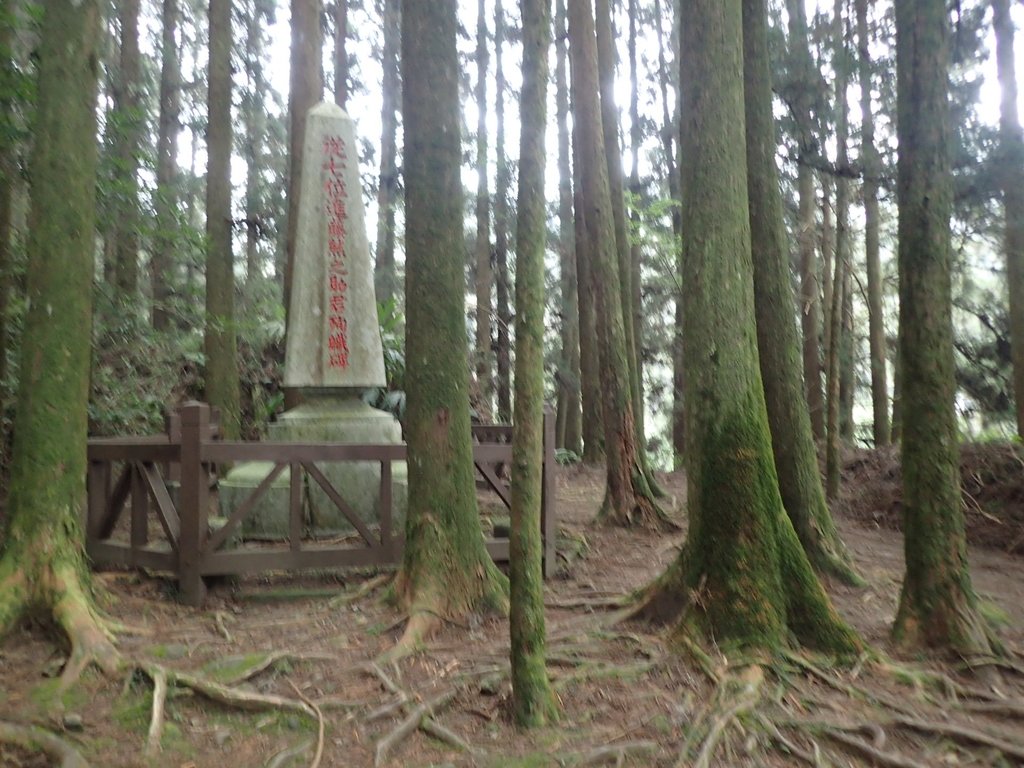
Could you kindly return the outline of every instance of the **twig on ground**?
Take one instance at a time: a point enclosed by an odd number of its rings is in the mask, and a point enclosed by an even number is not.
[[[318,720],[318,732],[317,745],[313,760],[310,765],[310,768],[319,768],[323,753],[325,736],[325,720],[322,712],[316,704],[311,700],[290,680],[288,682],[290,686],[295,692],[299,699],[313,710]]]
[[[164,715],[164,709],[167,692],[167,675],[163,669],[156,669],[153,678],[154,687],[151,718],[145,751],[146,759],[152,759],[160,749]]]
[[[68,742],[56,735],[40,727],[19,724],[6,721],[0,721],[0,742],[13,744],[31,751],[39,751],[58,761],[59,768],[89,768],[89,765],[79,752]]]

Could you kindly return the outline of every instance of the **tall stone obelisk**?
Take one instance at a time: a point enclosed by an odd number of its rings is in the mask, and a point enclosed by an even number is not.
[[[364,389],[386,385],[386,379],[360,179],[353,120],[336,104],[323,102],[311,109],[307,116],[286,342],[284,386],[300,390],[304,402],[283,414],[269,429],[270,440],[288,442],[333,442],[355,444],[401,443],[401,428],[394,416],[366,405],[360,397]],[[374,461],[321,464],[322,471],[351,508],[369,523],[378,519],[380,468]],[[244,532],[276,536],[287,532],[287,473],[283,473],[275,488],[247,520]],[[221,500],[227,512],[236,507],[268,473],[273,465],[255,463],[236,467],[221,483]],[[317,483],[309,483],[307,523],[314,532],[337,531],[351,527]],[[405,466],[393,466],[393,505],[398,524],[403,520],[407,495]]]

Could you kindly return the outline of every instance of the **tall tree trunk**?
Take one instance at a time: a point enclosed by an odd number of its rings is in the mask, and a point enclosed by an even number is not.
[[[639,160],[643,137],[639,113],[639,83],[637,57],[637,0],[628,0],[628,53],[630,77],[630,140],[631,166],[629,180],[629,191],[634,202],[630,214],[630,232],[639,231],[640,215],[637,205],[642,191],[639,173]],[[643,326],[641,245],[637,237],[629,237],[630,252],[630,307],[634,345],[634,355],[632,363],[636,373],[636,414],[639,442],[646,459],[643,366]]]
[[[865,216],[865,249],[866,255],[872,400],[873,408],[873,435],[875,446],[886,446],[890,440],[890,432],[886,342],[879,237],[880,218],[878,196],[880,164],[874,137],[874,127],[870,49],[871,40],[867,18],[867,0],[855,0],[859,50],[859,75],[861,90],[861,161],[864,171],[863,193]]]
[[[514,718],[519,725],[528,727],[543,726],[557,718],[557,707],[545,667],[545,634],[541,528],[543,457],[545,262],[547,219],[544,191],[545,145],[548,62],[551,35],[550,0],[523,0],[523,82],[521,98],[521,117],[517,241],[516,298],[517,318],[515,370],[515,417],[513,421],[513,443],[510,554],[510,646]]]
[[[395,591],[411,617],[395,654],[410,652],[441,622],[483,610],[507,608],[507,584],[485,549],[477,507],[471,442],[465,344],[461,161],[461,136],[458,86],[457,7],[455,0],[407,3],[403,10],[401,36],[405,140],[407,341],[407,404],[405,432],[409,450],[409,501],[406,523],[406,545]]]
[[[581,364],[578,286],[573,217],[573,191],[568,120],[569,110],[565,0],[556,0],[555,40],[556,48],[556,94],[558,138],[559,208],[559,236],[561,307],[561,361],[559,373],[559,411],[558,415],[560,446],[579,455],[583,455],[583,437],[581,399]]]
[[[476,237],[475,252],[476,335],[475,366],[477,381],[489,420],[493,393],[491,311],[492,275],[490,229],[490,203],[488,177],[487,106],[488,36],[485,0],[478,1],[477,61],[477,165],[478,181],[476,203]]]
[[[349,72],[347,48],[346,44],[348,33],[348,0],[335,0],[333,9],[334,17],[334,85],[333,90],[335,101],[342,108],[346,110],[349,92]]]
[[[116,285],[123,298],[134,300],[138,289],[139,267],[139,239],[140,221],[138,172],[142,138],[145,122],[142,112],[141,88],[141,57],[139,47],[139,28],[140,0],[118,0],[118,19],[120,27],[120,66],[114,94],[117,119],[117,148],[115,152],[115,193],[120,202],[118,206],[118,220],[115,249]]]
[[[741,0],[687,0],[684,5],[682,86],[687,100],[682,131],[682,169],[684,249],[686,396],[689,453],[687,457],[689,532],[686,546],[641,602],[640,615],[661,620],[679,620],[680,631],[697,628],[718,642],[757,648],[778,647],[792,635],[803,644],[824,649],[850,651],[860,642],[836,614],[809,563],[783,507],[777,485],[756,344],[748,193],[744,155],[743,28]]]
[[[97,167],[96,104],[100,18],[97,0],[45,0],[37,54],[38,70],[34,126],[35,140],[30,163],[32,183],[28,236],[27,309],[25,318],[8,503],[8,523],[0,566],[0,637],[6,634],[25,613],[48,616],[70,639],[71,653],[64,670],[65,684],[74,680],[88,664],[95,663],[113,675],[120,659],[94,601],[81,524],[85,493],[87,418],[91,340],[94,249],[96,171]]]
[[[1017,108],[1018,92],[1015,69],[1016,59],[1014,53],[1014,27],[1009,8],[1009,0],[993,0],[993,25],[995,33],[998,74],[1001,90],[1000,135],[1000,180],[1002,188],[1005,218],[1004,243],[1007,267],[1007,279],[1010,314],[1010,329],[1014,392],[1018,435],[1024,436],[1024,142]]]
[[[818,278],[816,250],[816,205],[813,160],[821,155],[811,113],[814,85],[814,68],[809,46],[805,5],[802,0],[787,0],[786,6],[789,20],[790,64],[796,83],[794,114],[798,135],[798,239],[800,258],[800,313],[803,338],[802,353],[805,394],[814,437],[819,440],[825,438],[825,404],[822,383],[821,347],[819,341],[822,331],[821,302],[821,284]]]
[[[622,311],[628,381],[631,395],[637,454],[640,470],[651,490],[658,492],[648,466],[643,435],[643,407],[637,364],[637,340],[634,324],[633,297],[633,269],[628,222],[625,205],[624,173],[619,141],[619,110],[614,98],[614,89],[616,56],[611,16],[610,0],[595,0],[601,118],[608,175],[617,259],[619,295]]]
[[[827,430],[826,445],[826,494],[828,500],[833,501],[838,498],[841,480],[841,439],[840,414],[841,366],[840,362],[841,352],[843,292],[846,262],[838,256],[837,247],[833,275],[826,274],[825,278],[831,286],[830,297],[825,303],[829,308],[828,326],[830,343],[826,346],[827,358],[826,387],[827,403],[826,426]]]
[[[290,310],[291,281],[295,258],[296,234],[304,138],[307,113],[323,96],[323,80],[321,60],[322,42],[320,19],[321,0],[291,0],[291,55],[288,103],[289,134],[288,181],[288,210],[283,298],[286,315]]]
[[[511,418],[511,370],[510,327],[512,316],[509,303],[508,236],[509,215],[508,192],[511,182],[505,146],[505,123],[504,112],[506,93],[506,83],[502,58],[505,35],[505,22],[502,0],[495,1],[496,110],[496,187],[494,216],[495,220],[496,309],[497,321],[496,343],[497,371],[497,417],[500,422],[507,423]]]
[[[747,181],[753,267],[755,311],[760,369],[779,489],[783,505],[810,561],[817,569],[853,583],[859,583],[826,504],[808,412],[802,396],[801,365],[798,331],[793,315],[794,298],[789,273],[789,249],[786,240],[783,204],[775,158],[777,146],[772,101],[766,0],[743,0],[743,24]]]
[[[0,137],[0,386],[7,379],[8,325],[7,316],[10,288],[11,255],[14,215],[14,192],[18,177],[16,144],[11,136]],[[5,80],[14,75],[14,57],[13,48],[17,18],[17,9],[10,9],[0,16],[0,74]],[[4,117],[5,122],[12,118]]]
[[[174,257],[178,200],[177,177],[177,155],[180,126],[181,97],[180,88],[181,73],[176,39],[179,16],[178,0],[162,0],[161,67],[159,93],[156,190],[153,204],[156,215],[156,230],[150,264],[150,273],[152,297],[151,322],[155,330],[162,331],[169,329],[171,316],[168,304],[174,293]]]
[[[207,402],[220,409],[222,427],[227,438],[238,438],[240,431],[240,397],[234,300],[234,279],[231,222],[232,187],[230,173],[232,146],[232,82],[231,73],[232,27],[231,0],[211,0],[209,7],[209,45],[206,222],[207,256],[206,261],[205,390]]]
[[[958,439],[954,403],[956,390],[951,312],[951,276],[950,219],[952,204],[952,181],[950,171],[950,125],[948,99],[948,18],[944,0],[896,0],[898,169],[900,318],[900,355],[904,400],[902,464],[906,572],[894,628],[895,640],[905,646],[948,648],[965,657],[991,650],[972,587],[968,567],[959,479]]]
[[[248,93],[243,102],[243,118],[245,126],[246,191],[245,206],[246,240],[246,284],[255,279],[260,274],[259,253],[259,240],[261,232],[261,190],[262,160],[266,118],[262,98],[266,85],[260,61],[263,48],[263,18],[254,2],[249,9],[246,32],[246,50],[245,55]]]
[[[664,528],[672,525],[655,502],[643,472],[637,444],[629,372],[629,357],[623,313],[620,264],[617,255],[617,245],[599,96],[597,36],[588,0],[570,0],[568,6],[572,94],[574,106],[574,134],[578,153],[577,164],[581,171],[581,206],[593,259],[591,276],[599,342],[601,395],[604,413],[606,462],[606,493],[598,517],[617,524],[635,524]]]
[[[848,90],[850,63],[846,40],[846,24],[844,14],[847,0],[835,0],[833,22],[833,66],[835,70],[835,95],[837,166],[840,172],[835,179],[835,252],[836,274],[842,274],[842,293],[834,291],[833,300],[838,302],[839,324],[831,323],[832,331],[831,341],[838,347],[838,367],[835,374],[838,378],[839,434],[843,439],[853,437],[851,420],[853,392],[852,381],[852,293],[849,289],[852,277],[852,267],[849,225],[850,182],[845,173],[849,165],[848,151],[849,139]],[[832,307],[833,318],[837,310]],[[830,347],[830,360],[834,354]],[[830,384],[829,397],[833,393]],[[841,283],[837,278],[835,285]],[[831,402],[828,407],[831,412]]]
[[[401,0],[384,0],[383,36],[382,127],[380,173],[378,188],[378,223],[375,254],[375,285],[377,300],[383,302],[399,297],[400,291],[395,262],[395,212],[399,190],[399,174],[397,168],[397,113],[401,99],[401,88],[398,57],[400,44],[401,10]]]
[[[593,300],[596,289],[593,275],[595,258],[594,245],[589,238],[587,224],[587,207],[584,200],[581,161],[583,157],[579,133],[576,127],[576,113],[574,108],[573,131],[573,183],[575,252],[577,268],[577,297],[579,310],[580,342],[581,399],[582,407],[583,462],[597,466],[605,461],[604,421],[600,377],[601,365],[597,329],[597,315]]]
[[[823,172],[820,177],[821,193],[821,224],[819,245],[821,253],[822,318],[822,330],[825,364],[826,389],[827,389],[828,359],[831,350],[832,330],[832,306],[834,265],[836,249],[833,196],[834,186],[832,176]]]

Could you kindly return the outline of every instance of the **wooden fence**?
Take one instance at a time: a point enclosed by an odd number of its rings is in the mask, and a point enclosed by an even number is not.
[[[165,435],[135,438],[96,438],[88,442],[88,494],[86,534],[87,552],[95,564],[144,568],[175,573],[183,602],[199,606],[205,598],[204,576],[395,564],[401,560],[405,531],[396,531],[392,494],[393,463],[407,460],[405,444],[363,445],[224,441],[219,439],[215,413],[205,403],[186,403],[171,419]],[[218,529],[210,528],[210,492],[213,466],[256,461],[273,462],[273,469]],[[346,504],[342,489],[334,488],[317,464],[354,461],[380,464],[378,525],[368,524]],[[277,544],[238,542],[234,534],[285,469],[290,469],[288,536]],[[500,469],[511,462],[511,427],[485,425],[474,427],[473,456],[480,486],[492,489],[506,507],[510,506],[509,486]],[[303,488],[316,483],[358,533],[358,543],[317,541],[303,536]],[[544,424],[543,493],[541,521],[545,578],[553,573],[555,565],[556,524],[554,506],[554,417],[546,412]],[[508,538],[487,539],[487,550],[497,562],[508,562]],[[164,536],[151,542],[150,524],[154,516]],[[167,483],[173,479],[178,487],[175,501]],[[117,527],[126,510],[129,516],[126,526]]]

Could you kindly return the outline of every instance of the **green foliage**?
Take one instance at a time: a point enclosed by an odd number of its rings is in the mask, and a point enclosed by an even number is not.
[[[378,321],[380,326],[385,366],[386,387],[368,389],[363,394],[363,401],[374,407],[391,413],[400,420],[404,417],[406,404],[405,385],[405,362],[404,317],[395,298],[390,298],[378,303]]]
[[[557,448],[555,451],[555,459],[558,464],[565,466],[576,464],[581,461],[581,457],[574,451],[564,448]]]

